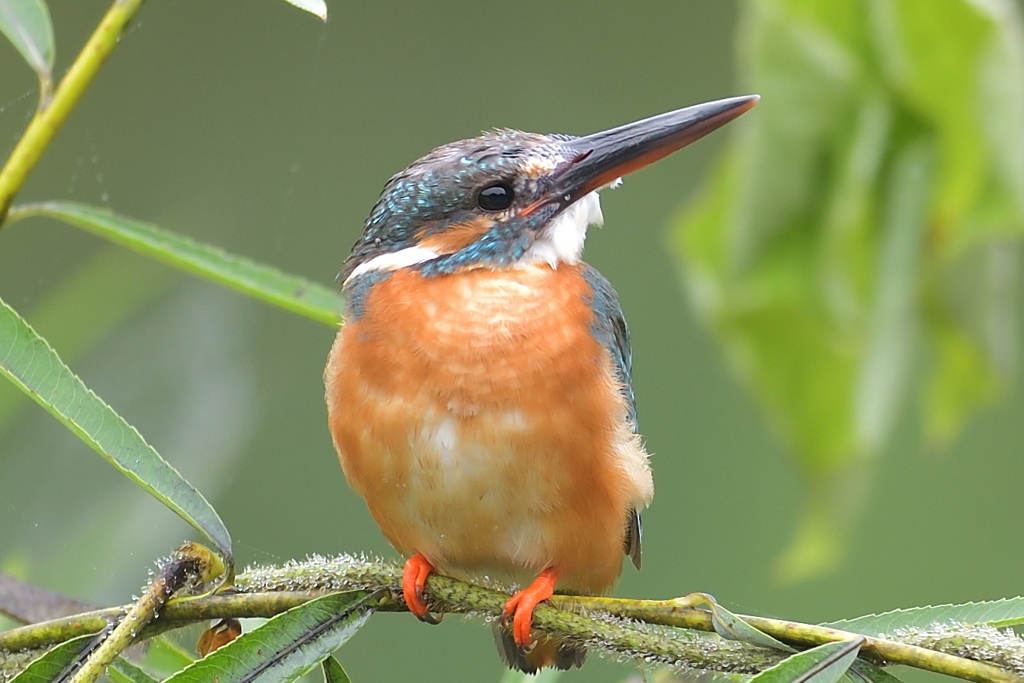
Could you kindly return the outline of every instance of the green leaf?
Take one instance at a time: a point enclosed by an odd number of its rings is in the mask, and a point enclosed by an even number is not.
[[[747,0],[744,4],[739,58],[744,90],[762,94],[761,104],[731,129],[738,134],[704,190],[675,225],[674,237],[694,307],[720,339],[731,367],[761,403],[809,477],[808,516],[780,564],[781,579],[794,580],[827,570],[841,556],[843,536],[865,503],[867,464],[889,445],[895,425],[912,404],[923,408],[926,435],[936,441],[954,438],[977,409],[1003,394],[1019,352],[1019,330],[1008,322],[1020,304],[1019,251],[1010,246],[1024,242],[1024,34],[1019,3],[946,0],[923,4],[916,0],[852,0],[839,5],[808,0]]]
[[[789,657],[778,664],[763,671],[749,680],[753,683],[834,683],[842,677],[855,661],[864,639],[860,638],[850,641],[841,641],[825,644]]]
[[[344,669],[334,656],[329,656],[322,661],[322,666],[325,683],[351,683],[351,680]]]
[[[44,82],[50,82],[54,61],[54,33],[48,8],[43,0],[0,0],[0,30],[20,53],[32,69],[36,71]]]
[[[188,647],[178,643],[178,637],[173,638],[168,635],[157,637],[147,642],[146,664],[151,670],[167,675],[179,671],[196,660],[196,654],[194,649],[197,636],[193,633]],[[188,638],[182,631],[178,631],[181,637]]]
[[[0,299],[0,375],[5,376],[115,467],[198,530],[216,546],[230,566],[232,556],[230,535],[216,512],[203,496],[154,450],[132,426],[127,423],[94,393],[67,367],[56,353],[12,308]]]
[[[863,659],[857,659],[849,669],[858,676],[854,677],[846,676],[854,681],[868,681],[871,683],[903,683],[900,679],[881,667]]]
[[[366,622],[381,594],[354,591],[329,595],[309,602],[274,617],[258,628],[243,635],[169,678],[164,683],[204,683],[214,680],[224,683],[264,683],[292,681],[313,668],[328,655],[347,641]]]
[[[883,636],[904,628],[927,628],[936,623],[983,624],[995,627],[1003,627],[1024,624],[1024,596],[993,601],[959,604],[955,605],[951,604],[902,609],[823,624],[823,626],[874,637]]]
[[[42,655],[34,660],[22,671],[7,683],[50,683],[55,680],[74,663],[96,638],[94,634],[87,634],[64,642],[52,648]]]
[[[879,219],[879,246],[875,284],[876,299],[865,325],[867,334],[862,353],[861,366],[854,385],[853,428],[852,438],[858,449],[866,453],[877,453],[885,443],[906,393],[917,333],[917,317],[914,306],[923,247],[926,234],[925,214],[930,186],[930,169],[934,160],[926,143],[903,146],[892,163],[891,174]]]
[[[122,657],[118,657],[108,668],[107,675],[114,683],[157,683],[157,679],[151,676],[139,667],[132,663]]]
[[[327,20],[327,10],[326,3],[322,0],[286,0],[284,1],[296,7],[312,14],[316,16],[326,23]]]
[[[300,277],[289,275],[271,267],[225,252],[219,248],[197,242],[150,224],[118,216],[107,210],[71,202],[46,202],[19,206],[11,212],[11,219],[32,216],[49,216],[73,224],[116,243],[171,265],[225,285],[279,307],[331,325],[338,325],[343,309],[343,300],[340,293]]]
[[[65,362],[72,365],[112,333],[128,317],[152,303],[155,298],[166,292],[172,280],[169,271],[154,268],[147,262],[117,247],[111,246],[83,257],[65,276],[42,296],[25,315],[55,348],[59,348]],[[26,405],[19,392],[2,385],[0,389],[0,434]]]
[[[711,598],[707,603],[712,613],[712,621],[715,632],[725,638],[784,652],[796,652],[792,647],[757,629],[723,607]]]

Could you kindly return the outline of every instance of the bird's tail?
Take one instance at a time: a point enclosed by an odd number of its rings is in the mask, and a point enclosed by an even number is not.
[[[497,624],[494,629],[495,641],[499,655],[505,664],[511,668],[530,674],[536,673],[540,668],[549,667],[564,670],[581,667],[585,660],[587,651],[585,645],[551,637],[535,631],[535,641],[529,649],[521,647],[515,643],[512,632]]]

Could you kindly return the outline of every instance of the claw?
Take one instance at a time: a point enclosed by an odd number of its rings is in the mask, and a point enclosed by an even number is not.
[[[538,604],[552,596],[559,573],[557,569],[552,567],[545,570],[527,588],[516,593],[507,601],[501,615],[502,623],[506,623],[509,616],[513,617],[513,637],[516,644],[523,648],[527,648],[532,640],[531,632],[533,611]]]
[[[403,596],[410,612],[423,621],[435,625],[440,623],[440,619],[431,614],[425,602],[424,593],[426,579],[435,569],[421,553],[418,553],[406,561],[403,572],[402,584]]]

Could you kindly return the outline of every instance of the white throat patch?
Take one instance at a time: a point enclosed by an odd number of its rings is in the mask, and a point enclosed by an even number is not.
[[[545,262],[555,269],[562,262],[572,265],[578,263],[581,257],[588,228],[591,225],[599,226],[604,223],[598,192],[594,191],[581,198],[564,210],[555,220],[542,230],[523,256],[516,262],[519,267]]]

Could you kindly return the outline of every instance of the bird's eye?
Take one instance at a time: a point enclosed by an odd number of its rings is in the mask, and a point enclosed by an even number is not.
[[[477,197],[477,203],[480,208],[486,211],[501,211],[509,208],[513,201],[514,193],[511,187],[505,183],[497,183],[486,187],[480,191]]]

